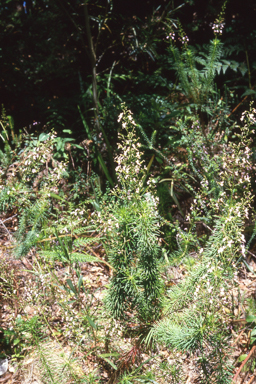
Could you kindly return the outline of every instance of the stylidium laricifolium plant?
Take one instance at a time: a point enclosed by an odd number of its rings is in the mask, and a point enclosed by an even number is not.
[[[232,373],[232,361],[228,358],[231,354],[229,339],[230,339],[230,330],[228,324],[230,323],[231,291],[236,280],[238,263],[246,257],[246,243],[244,233],[246,222],[253,197],[251,193],[251,178],[252,174],[250,142],[250,126],[255,120],[255,109],[243,114],[241,121],[245,123],[233,141],[221,146],[221,150],[211,158],[215,172],[215,184],[211,183],[207,174],[201,173],[201,184],[197,191],[189,213],[186,218],[188,225],[187,231],[179,230],[177,236],[185,243],[186,236],[197,235],[195,228],[196,224],[207,218],[211,217],[211,224],[207,221],[208,236],[204,238],[197,238],[194,242],[194,249],[198,248],[193,267],[189,271],[181,282],[169,290],[164,307],[165,316],[153,329],[152,333],[160,343],[164,343],[172,348],[197,354],[198,358],[199,375],[202,383],[229,383]],[[184,259],[190,255],[182,249]]]
[[[36,194],[44,194],[46,190],[50,197],[51,192],[58,193],[58,185],[63,177],[67,176],[66,170],[67,163],[60,161],[53,160],[53,146],[56,135],[52,133],[50,134],[41,134],[39,138],[29,137],[20,150],[18,155],[14,154],[14,161],[7,169],[1,162],[0,171],[0,209],[3,210],[12,208],[12,204],[24,209],[27,205],[31,205],[31,200],[36,199]]]
[[[226,214],[231,210],[239,217],[248,219],[250,205],[253,198],[251,191],[251,178],[252,174],[251,153],[250,145],[251,141],[250,134],[255,132],[249,129],[255,112],[252,108],[250,112],[246,112],[242,115],[241,122],[247,121],[240,130],[240,133],[235,133],[234,137],[235,141],[230,141],[219,146],[218,152],[208,159],[208,173],[201,173],[201,177],[200,186],[196,193],[195,199],[191,207],[191,213],[186,217],[189,222],[192,216],[197,220],[199,218],[203,219],[207,217],[214,222],[214,217]],[[209,154],[205,148],[206,155]],[[209,172],[211,167],[212,172]]]
[[[224,19],[225,21],[224,15],[226,7],[227,2],[226,0],[223,4],[221,11],[219,15],[216,19],[214,23],[210,26],[212,26],[213,33],[214,31],[215,36],[221,35],[225,25]]]
[[[191,124],[191,119],[181,119],[177,123],[177,130],[182,134],[178,144],[185,150],[186,156],[186,161],[177,164],[177,162],[171,158],[172,163],[165,168],[171,171],[174,185],[178,185],[192,194],[193,198],[189,213],[185,216],[185,221],[189,224],[184,232],[180,227],[178,230],[178,244],[185,243],[184,239],[189,239],[189,244],[196,248],[201,248],[213,229],[217,218],[227,214],[231,209],[239,216],[241,210],[247,219],[252,198],[251,193],[250,179],[252,172],[250,142],[251,122],[247,122],[242,128],[235,126],[236,132],[240,129],[240,133],[235,133],[233,137],[232,141],[227,138],[232,136],[232,131],[225,131],[221,133],[217,131],[209,132],[208,137],[211,145],[207,145],[205,138],[200,129],[200,123],[196,118]],[[204,227],[207,236],[197,238],[197,227],[199,224]],[[195,239],[191,242],[191,235],[194,235]],[[248,115],[245,112],[243,120]],[[252,115],[253,111],[248,114]]]
[[[31,135],[25,136],[24,140],[19,143],[19,151],[12,151],[13,160],[11,165],[7,165],[2,161],[0,165],[0,211],[10,210],[14,208],[18,210],[19,224],[16,229],[15,237],[17,241],[17,245],[15,248],[15,253],[17,257],[23,256],[44,236],[43,227],[51,227],[46,224],[54,210],[52,194],[58,195],[61,187],[68,175],[67,170],[68,165],[66,161],[58,161],[54,159],[56,132],[47,133],[43,133],[38,137]]]
[[[103,241],[109,263],[113,266],[113,276],[106,297],[106,305],[113,317],[125,320],[130,319],[131,314],[141,320],[154,321],[160,314],[160,297],[163,286],[159,272],[159,259],[160,251],[159,240],[162,221],[157,210],[158,200],[154,192],[154,181],[150,178],[146,183],[146,167],[142,160],[141,146],[136,137],[135,130],[136,125],[130,112],[124,107],[118,121],[122,121],[122,132],[119,136],[118,154],[115,160],[117,164],[116,171],[118,183],[116,187],[102,197],[100,210],[94,220],[100,226],[103,237]]]

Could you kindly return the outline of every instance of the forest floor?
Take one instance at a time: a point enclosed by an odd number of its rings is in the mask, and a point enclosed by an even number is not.
[[[81,302],[86,303],[88,318],[93,319],[97,318],[102,328],[97,332],[94,321],[91,319],[91,336],[77,344],[83,322],[84,312],[77,303],[72,303],[72,291],[66,289],[69,278],[75,284],[78,280],[72,271],[60,262],[50,263],[45,263],[37,252],[33,250],[25,257],[21,259],[16,259],[12,256],[13,242],[3,233],[0,243],[0,353],[8,356],[8,366],[1,372],[1,366],[6,360],[0,357],[0,384],[39,384],[47,382],[42,378],[42,370],[39,363],[39,351],[30,340],[26,340],[29,331],[21,327],[19,333],[17,329],[17,319],[22,318],[28,321],[36,316],[44,319],[46,326],[44,331],[48,341],[44,348],[48,349],[54,356],[50,356],[53,367],[59,363],[54,360],[65,356],[69,361],[71,355],[75,358],[72,364],[76,379],[68,377],[63,384],[83,382],[82,377],[88,377],[86,383],[118,383],[117,372],[122,373],[125,367],[132,363],[135,368],[142,363],[144,371],[150,370],[154,373],[157,383],[199,384],[196,360],[196,356],[172,352],[165,348],[158,347],[153,352],[138,350],[133,334],[133,329],[124,331],[115,321],[104,320],[103,298],[105,288],[111,276],[111,269],[104,263],[79,263],[85,291],[79,295]],[[232,293],[234,300],[234,322],[230,324],[233,353],[232,359],[235,367],[234,377],[243,364],[242,369],[234,383],[239,384],[249,384],[256,383],[255,357],[254,348],[250,343],[250,330],[246,321],[246,311],[245,306],[251,301],[256,299],[256,260],[252,248],[250,256],[247,260],[251,272],[243,265],[238,274],[237,286]],[[182,267],[170,267],[165,270],[164,277],[167,286],[178,283],[183,275]],[[178,380],[174,380],[175,373],[171,367],[178,364],[185,373]],[[17,332],[10,335],[9,343],[14,345],[8,345],[3,330],[9,330]],[[102,249],[98,247],[96,251],[100,257],[105,257]],[[75,310],[76,320],[68,313],[67,304],[70,311]],[[252,352],[246,364],[244,358]],[[42,279],[39,286],[38,275]]]

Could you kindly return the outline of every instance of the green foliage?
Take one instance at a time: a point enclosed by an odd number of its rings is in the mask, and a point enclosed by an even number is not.
[[[218,35],[222,34],[224,23],[223,15],[226,5],[226,1],[223,5],[222,10],[212,27],[215,37],[208,45],[204,44],[203,50],[201,46],[192,46],[188,44],[189,40],[184,31],[179,20],[175,30],[174,25],[166,25],[170,33],[167,37],[170,41],[169,51],[175,61],[170,60],[171,66],[176,72],[178,84],[175,89],[180,93],[184,100],[178,107],[185,116],[190,116],[194,113],[198,115],[202,131],[205,135],[206,126],[208,122],[212,117],[218,115],[216,110],[218,99],[216,101],[216,91],[215,80],[217,74],[222,66],[221,58],[223,49],[223,43],[218,39]],[[182,48],[177,48],[180,43],[182,44]]]
[[[195,166],[191,169],[200,182],[200,186],[197,190],[187,218],[189,225],[187,232],[177,228],[177,241],[179,245],[179,261],[190,257],[191,247],[199,251],[185,277],[181,282],[169,290],[164,305],[165,316],[153,329],[147,338],[148,342],[153,335],[161,342],[172,348],[198,354],[198,363],[201,368],[201,379],[203,383],[210,383],[214,379],[218,383],[229,383],[232,372],[228,340],[230,336],[225,308],[231,298],[227,298],[227,292],[231,289],[234,276],[239,261],[244,259],[246,253],[244,231],[246,221],[252,199],[250,179],[250,125],[254,120],[255,109],[244,113],[241,119],[245,125],[241,128],[241,133],[235,135],[237,141],[229,141],[223,144],[219,152],[214,151],[214,156],[203,157],[204,167]],[[205,238],[197,238],[196,224],[201,221],[206,224],[210,234]],[[186,135],[185,141],[195,137],[193,132],[192,136]],[[193,140],[191,144],[192,152],[194,143],[198,144],[198,140]],[[177,262],[177,252],[172,255]],[[206,148],[204,152],[208,155]]]
[[[170,37],[170,50],[174,58],[174,65],[181,88],[191,104],[199,114],[203,111],[207,111],[207,105],[212,94],[215,93],[214,84],[215,75],[220,64],[220,60],[222,51],[222,45],[217,35],[222,33],[223,26],[223,12],[226,5],[225,1],[220,15],[213,26],[215,37],[210,43],[206,52],[200,52],[199,55],[195,48],[188,46],[188,37],[186,36],[180,23],[178,23],[178,38],[183,45],[181,52],[174,44],[176,37],[172,27],[171,30]]]
[[[201,108],[208,101],[209,95],[214,92],[214,83],[213,83],[219,60],[221,56],[221,43],[216,37],[210,44],[207,52],[204,57],[196,56],[196,51],[192,48],[188,48],[186,44],[180,54],[179,50],[175,46],[171,46],[171,51],[175,59],[175,63],[174,67],[177,73],[178,78],[183,91],[193,105],[194,103],[197,110]],[[195,64],[197,63],[204,67],[202,69],[198,69]]]
[[[0,126],[2,129],[0,136],[4,145],[4,146],[3,150],[0,150],[0,158],[1,164],[2,164],[6,167],[10,165],[13,159],[13,148],[17,148],[19,146],[21,139],[21,135],[16,135],[14,132],[14,124],[13,119],[11,116],[7,116],[6,113],[4,106],[2,106],[2,110],[0,122]]]
[[[58,344],[51,341],[47,341],[45,337],[45,331],[38,315],[28,319],[24,319],[19,315],[16,320],[15,328],[13,329],[3,330],[7,344],[11,344],[12,348],[14,352],[12,356],[17,359],[21,357],[23,352],[32,348],[35,348],[35,352],[34,363],[36,367],[37,375],[42,381],[44,383],[60,384],[70,376],[77,383],[81,382],[77,376],[75,361],[72,357],[72,353],[69,357]]]
[[[160,297],[162,290],[162,284],[159,273],[159,259],[160,249],[158,243],[161,219],[157,213],[156,207],[157,201],[154,195],[152,187],[153,180],[146,181],[146,169],[141,160],[140,146],[134,132],[135,123],[130,112],[124,109],[118,120],[122,120],[122,126],[128,134],[120,134],[121,142],[118,146],[120,153],[116,159],[118,165],[116,169],[118,184],[113,190],[103,196],[100,210],[97,214],[98,218],[94,219],[96,223],[100,224],[103,235],[103,239],[108,259],[114,270],[106,300],[107,307],[115,318],[127,319],[127,313],[132,311],[144,320],[151,321],[160,315]]]
[[[3,333],[4,340],[3,345],[7,352],[12,352],[13,358],[17,359],[21,357],[24,350],[32,346],[36,343],[44,338],[44,334],[43,325],[37,315],[29,319],[24,319],[19,315],[16,319],[14,327],[7,329],[0,328]]]
[[[67,233],[87,220],[87,211],[81,207],[86,195],[83,190],[87,187],[85,177],[81,178],[75,170],[70,171],[73,167],[70,142],[72,139],[62,139],[57,137],[55,132],[50,133],[42,133],[38,136],[25,134],[22,139],[15,141],[13,150],[7,139],[2,155],[3,160],[0,166],[1,175],[0,180],[0,212],[14,211],[18,217],[18,226],[15,234],[16,242],[15,253],[17,257],[25,256],[30,249],[47,236],[51,236],[56,229],[62,233]],[[69,144],[70,159],[64,151],[64,146]],[[74,192],[68,197],[71,201],[67,202],[66,193],[70,191],[73,186]],[[60,210],[68,210],[59,221]],[[75,207],[71,200],[76,201],[80,199],[80,204]],[[57,220],[54,226],[49,225],[49,221]],[[73,144],[75,150],[81,150],[80,146]],[[71,185],[67,184],[70,177]],[[4,126],[7,133],[8,126]]]
[[[42,256],[48,259],[53,260],[57,260],[69,265],[80,262],[89,262],[91,263],[100,261],[104,263],[104,261],[98,258],[87,253],[85,250],[88,245],[95,243],[95,239],[89,237],[77,238],[74,240],[70,237],[66,237],[64,234],[64,238],[59,237],[56,231],[56,240],[53,246],[51,251],[45,250],[41,252]],[[77,231],[75,229],[72,234],[76,235]],[[85,228],[82,230],[85,231]],[[75,250],[72,249],[75,248]]]
[[[254,315],[249,315],[246,317],[246,321],[251,327],[252,328],[250,334],[250,342],[251,344],[255,343],[256,339],[256,326],[255,328],[256,316]]]
[[[157,381],[155,380],[153,375],[149,372],[148,372],[145,374],[138,374],[139,369],[137,369],[133,372],[129,373],[125,373],[119,380],[120,380],[119,383],[122,384],[140,384],[138,383],[151,384],[149,383],[157,384]]]
[[[40,198],[29,206],[29,208],[25,208],[21,214],[19,224],[18,230],[16,233],[16,238],[19,244],[16,248],[15,253],[18,258],[23,256],[27,254],[32,247],[41,239],[39,234],[42,227],[47,225],[47,222],[49,218],[49,211],[51,204],[47,195],[45,193],[40,196],[39,194]],[[29,228],[29,231],[26,229]]]
[[[16,309],[19,295],[24,295],[27,305],[20,304],[20,316],[11,321],[13,327],[1,328],[1,344],[17,358],[34,348],[38,376],[42,382],[98,382],[102,379],[96,370],[83,377],[77,373],[72,356],[49,339],[49,335],[63,338],[89,360],[115,370],[113,377],[121,383],[160,382],[180,383],[185,381],[181,362],[175,352],[187,353],[195,365],[195,371],[201,383],[230,383],[233,370],[230,324],[231,296],[241,262],[248,266],[245,258],[247,250],[256,233],[255,227],[247,246],[244,234],[253,199],[250,181],[252,171],[249,135],[255,122],[255,110],[246,111],[241,119],[246,123],[242,129],[229,118],[232,111],[229,90],[221,97],[216,85],[217,75],[230,77],[230,85],[234,84],[230,69],[242,74],[234,80],[244,96],[252,97],[255,63],[250,51],[254,46],[244,48],[241,42],[236,45],[221,43],[217,35],[222,34],[224,5],[220,15],[212,26],[215,37],[209,44],[190,47],[181,23],[170,19],[171,2],[143,21],[136,18],[116,26],[112,11],[112,2],[108,0],[103,17],[97,3],[32,2],[36,15],[30,12],[23,20],[19,10],[7,0],[0,7],[1,14],[0,31],[4,57],[6,79],[12,65],[16,72],[8,87],[3,79],[3,89],[22,83],[21,89],[28,88],[28,106],[36,101],[30,88],[39,83],[46,84],[49,94],[40,93],[42,114],[49,125],[39,134],[15,135],[14,119],[3,111],[0,123],[1,139],[0,211],[17,215],[15,254],[19,257],[26,255],[33,246],[39,251],[33,258],[33,278],[17,294],[13,275],[2,271],[0,278],[0,295]],[[105,292],[98,292],[80,268],[83,262],[104,264],[111,278]],[[147,373],[150,358],[134,369],[141,351],[154,354],[162,344],[170,356],[160,363],[160,374],[155,367]],[[80,73],[80,68],[85,68],[80,58],[87,50],[87,42],[92,43],[95,55],[92,62],[95,81],[92,87],[82,81],[90,72]],[[93,177],[88,180],[92,168],[101,170],[111,187],[103,194]],[[79,126],[83,127],[88,140],[81,142],[87,153],[83,155],[72,137],[66,137]],[[255,305],[248,303],[247,326],[250,330],[251,344],[255,343]],[[116,117],[122,107],[122,99],[132,109],[137,122],[125,107],[119,118],[122,122],[121,142],[115,150],[118,127]],[[142,160],[141,145],[136,137],[135,128],[140,131],[151,157],[147,167]],[[162,56],[168,19],[170,46],[168,59]],[[91,26],[86,30],[80,11],[88,6]],[[70,92],[73,101],[59,97],[71,83],[77,84]],[[30,56],[31,36],[36,36],[40,49]],[[47,40],[52,48],[53,54],[42,60]],[[175,68],[177,79],[169,80],[167,72]],[[208,21],[195,12],[199,20],[191,29]],[[118,365],[124,348],[133,348],[125,354],[124,362]],[[48,132],[50,125],[62,130],[61,136],[54,131]],[[50,38],[45,40],[45,25],[50,26]],[[60,22],[67,17],[75,29]],[[108,48],[120,58],[104,54]],[[248,73],[248,86],[240,80]],[[57,19],[61,27],[56,35],[55,27]],[[168,280],[164,290],[162,271]],[[67,118],[70,122],[69,129],[63,130]],[[18,49],[13,49],[13,39],[18,41]],[[61,88],[55,86],[56,72]],[[49,5],[49,13],[40,4]],[[158,212],[170,220],[164,222]],[[172,278],[173,269],[179,274]],[[162,240],[166,241],[165,248],[161,247]],[[100,298],[105,295],[104,307]],[[88,197],[92,189],[95,197]],[[13,235],[5,228],[11,240]],[[178,29],[177,43],[174,32]],[[239,17],[235,14],[234,25]]]
[[[21,152],[19,159],[21,174],[16,164],[11,172],[3,168],[7,183],[4,187],[14,199],[12,204],[17,205],[17,193],[13,186],[21,185],[25,193],[20,208],[20,220],[16,238],[20,243],[16,250],[21,255],[27,253],[31,246],[41,247],[42,261],[60,262],[68,267],[68,275],[62,283],[55,275],[55,283],[46,287],[40,264],[34,273],[43,288],[41,298],[35,295],[31,298],[43,307],[50,300],[56,302],[54,290],[59,289],[67,295],[68,300],[58,299],[58,305],[68,318],[74,309],[78,308],[77,317],[67,324],[67,334],[75,339],[85,334],[93,341],[95,349],[98,342],[103,339],[101,322],[106,320],[109,313],[121,325],[133,323],[136,342],[143,346],[163,345],[173,352],[178,351],[196,356],[197,374],[202,383],[211,383],[213,379],[219,384],[229,383],[233,372],[230,345],[230,296],[237,267],[241,261],[245,261],[246,249],[244,230],[252,199],[250,179],[250,142],[251,127],[255,119],[255,109],[244,113],[241,119],[244,127],[235,126],[236,132],[230,141],[231,132],[224,134],[214,131],[204,135],[196,118],[182,118],[177,121],[177,130],[180,136],[179,144],[185,151],[183,163],[172,160],[166,168],[172,171],[172,180],[181,183],[187,191],[193,193],[194,199],[186,216],[186,228],[179,228],[178,223],[165,223],[158,213],[158,199],[156,195],[156,180],[148,176],[149,169],[142,160],[141,145],[135,135],[136,124],[131,113],[125,107],[118,120],[123,122],[118,153],[115,159],[118,185],[102,195],[92,182],[96,196],[94,203],[93,224],[89,223],[85,203],[79,205],[60,196],[58,181],[61,176],[55,168],[54,151],[55,138],[48,135],[33,140]],[[18,358],[24,349],[23,337],[28,337],[39,355],[38,370],[50,381],[58,383],[62,378],[56,371],[56,378],[49,356],[54,353],[60,374],[63,370],[79,381],[68,358],[61,359],[58,348],[45,342],[33,332],[39,326],[33,316],[15,325],[14,331],[8,329],[4,337],[12,343],[16,340],[21,349],[15,352]],[[91,303],[85,299],[87,293],[79,262],[104,262],[112,271],[112,276],[105,294],[105,306],[100,317],[95,316]],[[183,264],[184,276],[163,295],[164,287],[160,271],[168,267],[162,266],[164,253],[165,264]],[[161,228],[164,224],[176,236],[177,250],[169,255],[160,246]],[[156,382],[157,374],[136,371],[132,369],[120,377],[121,382]],[[107,261],[96,255],[91,256],[91,249],[99,240],[90,236],[95,227],[101,235],[100,241],[105,248]],[[41,161],[44,153],[48,153],[48,179],[43,177],[35,184],[34,168],[40,173],[45,166]],[[169,382],[177,383],[182,377],[181,369],[176,368],[168,378]],[[96,354],[117,371],[117,363],[101,352]],[[203,223],[208,231],[206,236],[198,236],[197,223]],[[66,170],[65,163],[57,162],[60,168]],[[45,317],[37,315],[40,322]],[[70,303],[74,303],[74,308],[69,307]]]

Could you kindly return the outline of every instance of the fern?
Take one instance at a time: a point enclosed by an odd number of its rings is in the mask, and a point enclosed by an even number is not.
[[[178,48],[172,45],[170,49],[174,59],[174,63],[173,67],[176,71],[181,86],[185,95],[189,98],[191,103],[194,103],[199,110],[207,101],[209,94],[214,93],[214,80],[220,60],[222,52],[222,44],[216,37],[209,45],[206,59],[201,56],[197,56],[194,48],[189,48],[185,46],[181,54]],[[196,63],[197,63],[204,67],[201,69],[197,69]]]
[[[64,262],[72,263],[81,262],[87,262],[91,263],[96,262],[103,262],[104,264],[104,260],[98,258],[87,253],[72,252],[70,253],[68,259],[64,254],[64,253],[59,250],[56,249],[55,251],[41,251],[40,253],[44,258],[52,260],[56,260]]]

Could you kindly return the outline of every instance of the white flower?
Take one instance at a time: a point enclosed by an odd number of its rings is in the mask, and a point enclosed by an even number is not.
[[[118,120],[116,121],[120,122],[124,114],[123,112],[118,116]]]
[[[231,247],[232,246],[233,240],[229,240],[227,245],[229,246],[227,247]]]

